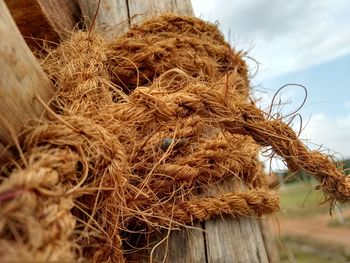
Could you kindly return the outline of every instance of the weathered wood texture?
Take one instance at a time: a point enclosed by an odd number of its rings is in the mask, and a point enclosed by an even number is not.
[[[107,39],[113,39],[121,34],[125,32],[129,29],[129,22],[128,7],[127,0],[101,0],[99,8],[97,15],[95,19],[95,29],[98,33],[102,35]],[[84,19],[88,28],[90,28],[94,19],[96,12],[98,6],[99,0],[79,0],[79,4],[81,8]]]
[[[278,245],[277,237],[275,232],[274,227],[277,227],[277,218],[275,218],[271,216],[266,216],[268,217],[262,218],[259,220],[259,224],[262,234],[269,263],[279,263],[280,261],[277,243]]]
[[[165,231],[155,236],[151,241],[152,245],[147,249],[141,250],[134,254],[128,256],[127,262],[134,263],[140,263],[159,262],[170,263],[174,262],[199,263],[206,263],[206,254],[205,249],[204,234],[201,223],[197,223],[190,229],[186,229],[174,230],[169,233]]]
[[[95,18],[95,22],[94,27],[99,34],[110,40],[115,38],[129,29],[130,25],[138,23],[144,20],[148,17],[163,13],[170,12],[185,15],[193,15],[192,5],[190,0],[142,0],[144,1],[136,0],[101,0],[98,12],[96,18],[95,17],[96,11],[98,6],[99,0],[79,0],[79,2],[86,25],[90,27]]]
[[[149,258],[145,255],[152,251],[153,262],[187,262],[191,263],[210,262],[268,262],[267,250],[258,219],[251,218],[234,219],[227,217],[211,220],[194,226],[203,230],[186,229],[171,232],[167,240],[163,240],[166,233],[160,234],[156,240],[163,241],[145,253],[131,256],[133,262],[149,262]],[[0,135],[3,145],[0,144],[0,155],[7,143],[11,142],[10,129],[18,133],[25,122],[31,119],[40,117],[43,111],[42,107],[38,102],[35,95],[40,95],[46,102],[50,97],[50,83],[21,37],[4,4],[3,0],[0,0],[0,38],[7,41],[0,41],[0,64],[2,68],[0,75],[0,124]],[[75,25],[77,12],[76,7],[70,0],[6,0],[12,10],[23,35],[55,41],[64,38],[66,31],[71,29]],[[194,15],[190,0],[101,0],[99,12],[97,14],[95,24],[96,30],[107,38],[112,39],[126,31],[131,24],[137,23],[150,16],[166,12],[171,12],[186,15]],[[87,26],[90,27],[95,16],[98,0],[78,0]],[[234,182],[227,181],[217,187],[213,187],[207,194],[215,194],[234,190]]]
[[[42,47],[43,41],[49,42],[59,43],[60,40],[65,39],[81,19],[81,14],[79,9],[75,2],[77,0],[5,0],[6,3],[18,27],[25,39],[28,45],[33,49],[39,49]]]
[[[40,96],[44,101],[48,101],[52,93],[50,82],[26,44],[10,14],[3,0],[0,0],[0,70],[0,145],[0,154],[9,154],[3,149],[14,141],[12,136],[17,136],[20,132],[24,125],[28,120],[40,118],[44,111],[42,104],[38,100],[36,96]]]
[[[221,217],[223,218],[218,217],[204,222],[201,224],[197,223],[194,227],[199,229],[183,229],[179,231],[172,231],[167,240],[163,239],[167,235],[166,231],[161,235],[156,236],[154,240],[156,244],[152,256],[152,262],[179,263],[185,262],[196,263],[200,263],[204,262],[209,263],[268,263],[278,263],[279,259],[275,245],[275,241],[268,231],[268,222],[265,222],[265,229],[259,224],[261,219],[253,218],[243,218],[235,219],[228,216]],[[236,190],[239,188],[244,190],[234,178],[227,178],[226,180],[211,188],[206,192],[201,195],[205,196],[222,194]],[[152,250],[152,247],[146,251],[130,257],[130,262],[136,262],[147,263],[151,261],[148,256]]]
[[[204,223],[203,225],[199,224],[194,225],[199,228],[204,227],[203,231],[190,229],[184,229],[181,231],[173,231],[167,240],[163,239],[165,234],[156,236],[155,240],[161,242],[151,249],[130,257],[130,260],[134,262],[149,262],[150,260],[147,256],[152,251],[152,257],[153,262],[165,262],[169,263],[186,262],[194,263],[205,262],[243,262],[264,263],[268,261],[263,238],[257,219],[253,218],[234,219],[226,217],[211,220]],[[129,0],[121,1],[101,0],[100,9],[95,22],[96,29],[101,34],[110,39],[125,31],[128,25],[125,21],[129,19],[130,25],[138,23],[151,16],[162,13],[171,12],[186,15],[193,15],[193,12],[190,0],[179,1],[173,0]],[[88,1],[80,0],[80,4],[82,8],[84,16],[88,19],[90,26],[96,11],[98,0],[90,0]],[[220,187],[211,189],[210,194],[217,194],[221,191],[226,188],[225,192],[234,190],[232,182],[226,182]],[[121,9],[125,8],[124,2],[126,3],[127,13],[122,10],[118,11],[118,7]],[[105,14],[110,12],[110,16]]]
[[[152,258],[156,262],[162,262],[166,258],[166,262],[179,262],[179,260],[182,262],[195,263],[206,262],[205,244],[203,238],[204,238],[203,233],[204,234],[200,223],[198,223],[193,226],[199,229],[184,229],[172,231],[169,236],[168,240],[164,240],[154,251]]]
[[[169,12],[184,15],[193,15],[193,11],[192,6],[190,0],[150,0],[146,1],[132,0],[128,0],[129,12],[130,19],[132,24],[138,23],[148,17],[163,13]]]
[[[208,253],[208,262],[226,263],[231,262],[252,263],[269,262],[265,249],[264,243],[258,223],[256,219],[250,218],[233,219],[229,217],[225,217],[205,222],[206,241],[206,245]]]
[[[228,263],[228,262],[247,263],[269,263],[265,248],[264,240],[258,223],[258,219],[254,218],[243,218],[235,219],[225,216],[226,217],[212,219],[204,222],[204,226],[206,235],[207,262]],[[214,187],[213,185],[205,195],[218,195],[239,190],[244,191],[244,187],[234,178],[228,178]]]

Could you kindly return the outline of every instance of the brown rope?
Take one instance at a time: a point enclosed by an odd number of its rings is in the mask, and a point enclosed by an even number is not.
[[[177,204],[168,204],[160,208],[154,210],[154,215],[155,219],[150,218],[150,220],[162,225],[162,218],[166,218],[167,222],[173,220],[175,223],[180,222],[188,224],[197,221],[207,220],[217,216],[229,215],[235,218],[246,217],[262,216],[262,215],[274,212],[279,205],[279,200],[278,196],[264,189],[256,189],[244,192],[232,193],[224,194],[220,196],[201,198],[193,198],[192,200]],[[169,211],[173,211],[171,215],[171,219],[169,219]]]
[[[290,127],[279,120],[267,120],[268,115],[248,102],[249,84],[246,66],[242,58],[243,54],[232,49],[215,26],[194,18],[165,15],[145,22],[111,43],[107,43],[93,32],[76,32],[43,60],[43,66],[57,87],[57,96],[52,103],[56,112],[47,120],[39,122],[24,135],[22,146],[25,160],[11,165],[8,172],[1,174],[0,195],[0,256],[9,261],[21,261],[28,258],[39,261],[68,261],[125,262],[124,249],[126,244],[137,247],[132,238],[133,233],[150,233],[156,228],[171,228],[224,215],[234,217],[256,217],[279,210],[278,198],[268,187],[262,165],[257,158],[260,148],[268,146],[285,159],[291,170],[303,169],[314,175],[320,182],[323,190],[329,198],[344,201],[349,200],[349,185],[348,180],[327,157],[317,152],[310,152],[299,140]],[[235,185],[243,185],[245,190],[205,197],[206,190],[230,178]]]

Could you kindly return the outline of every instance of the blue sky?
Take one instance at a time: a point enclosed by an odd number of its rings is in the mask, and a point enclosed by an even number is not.
[[[302,110],[303,114],[311,114],[320,111],[327,114],[333,118],[349,113],[350,107],[350,54],[348,54],[327,62],[318,64],[300,71],[284,74],[265,80],[260,83],[262,89],[265,89],[270,92],[287,83],[299,83],[304,85],[308,90],[308,96],[306,105]],[[300,96],[293,99],[300,100]]]
[[[253,96],[260,99],[260,107],[264,108],[270,104],[273,94],[282,86],[289,83],[296,83],[304,85],[308,91],[307,102],[300,112],[302,116],[304,129],[301,138],[306,139],[309,147],[313,149],[322,144],[324,150],[329,149],[331,154],[337,153],[338,157],[350,158],[350,17],[347,12],[350,8],[350,1],[346,0],[331,1],[327,0],[312,0],[308,1],[300,0],[289,1],[277,0],[213,0],[209,1],[197,0],[192,0],[195,14],[205,20],[213,22],[218,22],[227,39],[235,49],[247,51],[249,55],[259,62],[259,72],[252,79]],[[285,114],[294,109],[303,101],[303,90],[296,87],[289,87],[281,93],[282,102],[289,102],[282,110]],[[296,120],[295,129],[300,126]],[[250,63],[253,72],[254,64]]]

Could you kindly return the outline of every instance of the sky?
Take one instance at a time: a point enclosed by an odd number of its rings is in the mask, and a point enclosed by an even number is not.
[[[259,99],[259,106],[265,110],[271,103],[274,93],[282,86],[288,84],[301,84],[307,88],[307,101],[299,112],[302,117],[302,123],[296,118],[293,127],[299,131],[301,123],[303,131],[300,138],[304,139],[310,149],[316,149],[322,146],[322,150],[339,158],[350,158],[350,17],[348,13],[350,9],[350,1],[346,0],[331,1],[327,0],[296,0],[292,1],[282,0],[213,0],[209,1],[197,0],[192,0],[195,15],[205,20],[218,23],[228,42],[237,50],[245,51],[260,64],[256,75],[257,66],[253,60],[247,60],[252,76],[251,84],[254,98]],[[305,96],[304,90],[297,86],[290,85],[282,90],[278,97],[286,105],[282,108],[272,110],[276,112],[280,111],[286,115],[299,107]]]

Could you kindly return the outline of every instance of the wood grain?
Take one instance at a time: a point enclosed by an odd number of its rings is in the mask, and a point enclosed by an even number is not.
[[[129,29],[129,21],[127,1],[125,0],[101,0],[101,1],[95,22],[95,30],[107,39],[111,40],[115,38]],[[98,5],[99,0],[79,0],[79,4],[81,8],[84,19],[88,28],[90,28],[94,19]]]
[[[156,246],[154,250],[152,258],[153,262],[176,263],[199,263],[206,262],[205,241],[201,223],[194,224],[194,229],[182,229],[178,231],[172,231],[167,240]],[[135,24],[141,22],[150,16],[163,13],[170,12],[185,15],[193,15],[192,5],[190,0],[177,1],[175,0],[142,0],[144,1],[136,0],[128,0],[129,13],[131,24]],[[146,263],[150,262],[149,253],[150,255],[151,249],[142,254],[133,255],[133,262],[139,262]],[[167,233],[163,233],[156,236],[153,241],[161,241]]]
[[[33,49],[39,49],[42,47],[43,41],[57,43],[61,40],[65,39],[81,19],[80,9],[79,9],[74,0],[5,0],[9,10],[18,27],[25,39],[28,45]]]
[[[52,93],[51,83],[43,71],[30,50],[26,44],[3,0],[0,0],[0,68],[0,136],[1,152],[5,155],[4,147],[13,143],[13,138],[17,136],[21,131],[24,125],[30,120],[40,118],[44,111],[42,104],[38,100],[36,96],[40,96],[44,101],[48,101],[51,97]]]
[[[226,263],[230,262],[245,263],[269,263],[268,258],[266,253],[265,246],[260,227],[256,218],[242,218],[236,219],[225,216],[226,217],[212,219],[204,222],[206,236],[207,262]],[[244,191],[244,186],[238,185],[236,180],[233,178],[228,178],[217,185],[211,187],[204,195],[216,195],[234,191],[241,190],[239,191]]]
[[[13,143],[11,134],[18,135],[27,121],[39,118],[43,112],[43,108],[36,98],[37,95],[48,101],[52,93],[50,83],[21,36],[5,5],[3,0],[0,0],[0,40],[6,39],[0,42],[0,99],[0,152],[9,155],[8,151],[4,150],[6,145]],[[154,248],[153,254],[153,262],[187,262],[191,263],[208,262],[254,262],[263,263],[268,262],[265,243],[258,220],[254,218],[233,219],[228,217],[223,217],[210,220],[194,226],[200,228],[204,226],[205,236],[201,230],[185,229],[171,232],[169,238]],[[76,15],[78,14],[76,5],[71,0],[6,0],[23,35],[57,42],[65,38],[67,31],[72,29],[78,19]],[[97,31],[108,39],[113,39],[128,29],[130,23],[138,23],[149,16],[167,12],[171,12],[184,15],[194,15],[190,0],[102,0],[95,24]],[[91,26],[97,8],[98,0],[78,0],[88,27]],[[226,181],[221,184],[210,189],[207,194],[216,194],[234,190],[234,182]],[[132,256],[134,262],[149,262],[149,258],[142,253]],[[161,233],[154,241],[161,241],[167,233]],[[33,39],[27,38],[27,42],[33,45],[38,44]]]
[[[191,0],[175,0],[176,9],[176,13],[178,14],[190,16],[194,16],[194,13],[192,5]]]
[[[278,250],[277,242],[277,237],[275,231],[273,227],[277,227],[277,219],[272,217],[273,216],[267,216],[259,220],[259,224],[264,242],[267,255],[269,263],[279,263],[280,261]]]
[[[153,16],[158,14],[170,12],[182,15],[193,15],[193,11],[192,6],[190,0],[180,0],[182,1],[176,0],[148,0],[144,1],[134,0],[128,0],[130,20],[131,20],[131,24],[135,24],[142,21],[149,16]]]
[[[191,229],[172,230],[167,238],[165,237],[169,234],[167,231],[163,231],[152,239],[154,245],[149,249],[133,255],[128,258],[127,262],[147,263],[151,262],[178,263],[199,263],[206,262],[205,249],[205,245],[203,237],[203,231],[200,223],[196,223]]]
[[[184,262],[193,263],[200,263],[206,261],[205,254],[205,249],[201,224],[198,223],[194,226],[200,229],[197,230],[193,229],[184,229],[172,231],[169,237],[168,242],[164,241],[156,250],[155,248],[153,260],[157,261],[162,262],[166,256],[166,263],[180,263]]]
[[[205,222],[206,238],[206,243],[208,254],[208,262],[226,263],[229,262],[256,263],[269,262],[266,253],[264,243],[258,223],[256,219],[248,218],[234,219],[227,217],[223,217],[225,218],[212,220]]]
[[[87,27],[90,28],[94,19],[97,8],[98,10],[94,25],[95,30],[109,40],[114,39],[129,29],[130,25],[138,23],[151,16],[163,13],[170,12],[185,15],[193,15],[192,5],[190,0],[132,0],[102,0],[98,9],[99,0],[79,0],[79,4]]]

